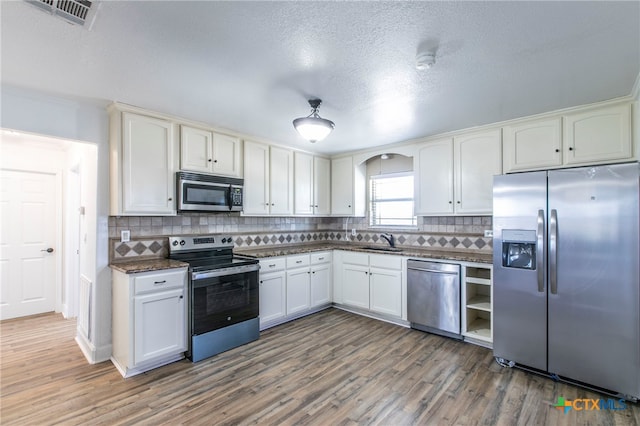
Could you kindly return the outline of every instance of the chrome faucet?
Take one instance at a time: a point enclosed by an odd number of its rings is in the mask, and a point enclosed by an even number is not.
[[[391,234],[384,233],[380,235],[383,238],[389,243],[390,247],[395,247],[395,240],[393,235]]]

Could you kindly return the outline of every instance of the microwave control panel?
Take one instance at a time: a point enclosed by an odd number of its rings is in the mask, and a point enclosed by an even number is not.
[[[231,205],[234,206],[242,206],[242,188],[235,187],[231,187]]]

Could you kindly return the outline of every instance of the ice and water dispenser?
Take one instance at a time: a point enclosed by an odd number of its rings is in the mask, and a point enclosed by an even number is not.
[[[536,232],[533,230],[522,230],[504,229],[502,232],[502,266],[510,268],[527,269],[536,270]]]

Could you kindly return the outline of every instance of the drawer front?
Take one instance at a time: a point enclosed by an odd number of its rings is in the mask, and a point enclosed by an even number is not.
[[[311,264],[319,264],[331,262],[332,256],[331,257],[331,252],[314,252],[316,253],[311,253]]]
[[[401,256],[393,255],[371,254],[370,257],[370,266],[375,267],[400,270],[402,267],[402,260]]]
[[[287,269],[302,267],[309,266],[310,264],[310,255],[308,254],[304,254],[302,255],[296,255],[288,256],[286,266],[287,264]]]
[[[265,273],[284,270],[286,267],[286,257],[275,257],[273,258],[268,258],[260,259],[259,263],[260,265],[260,273]]]
[[[169,289],[182,288],[186,285],[187,275],[186,269],[168,272],[165,271],[141,276],[136,276],[134,279],[134,290],[136,294],[158,291],[163,291]]]
[[[354,252],[348,251],[344,251],[342,256],[343,258],[343,263],[345,263],[365,266],[369,266],[369,255],[365,253]]]

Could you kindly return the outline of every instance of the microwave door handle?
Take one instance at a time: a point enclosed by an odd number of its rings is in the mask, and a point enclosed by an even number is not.
[[[229,210],[230,212],[233,208],[233,193],[232,189],[233,187],[230,183],[227,196],[227,202]]]

